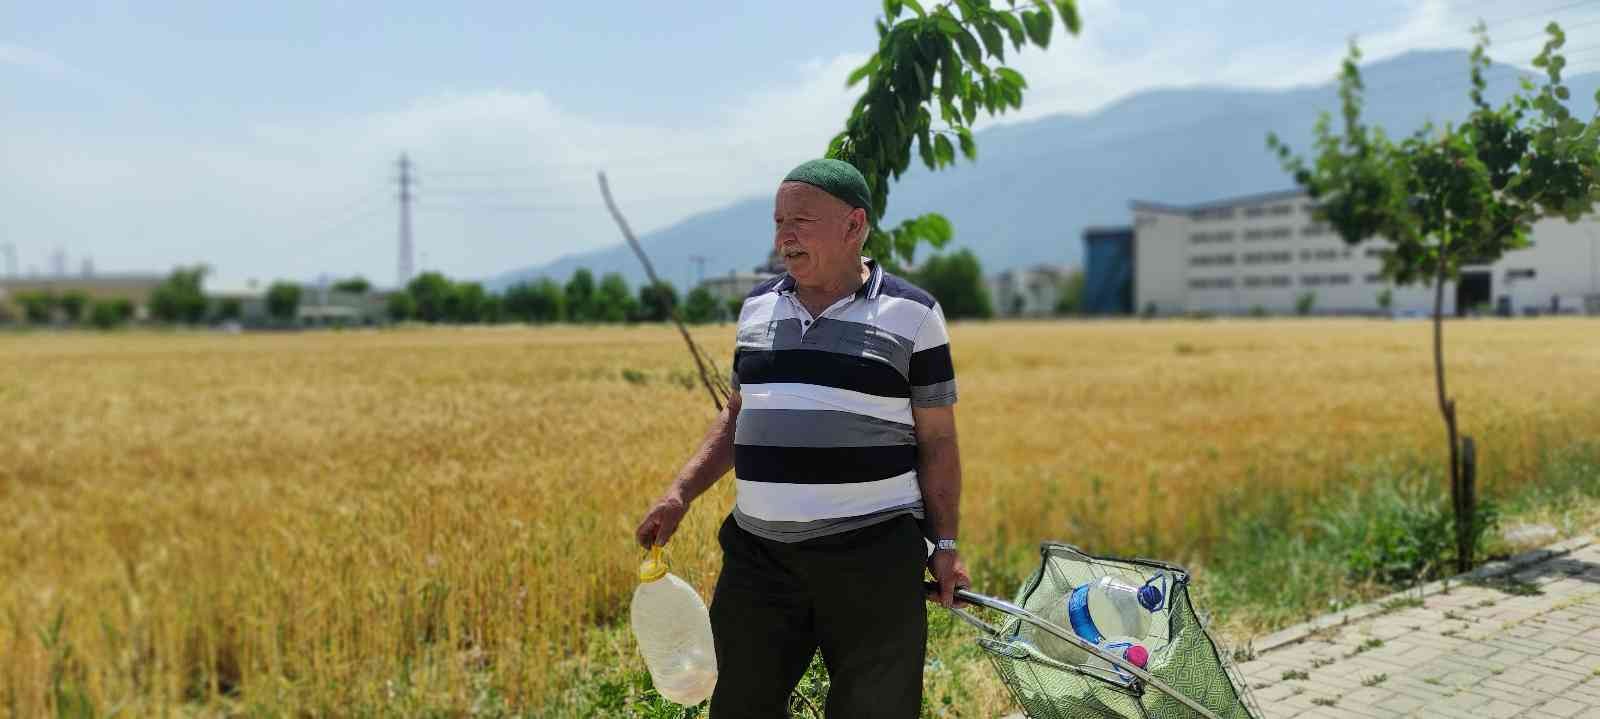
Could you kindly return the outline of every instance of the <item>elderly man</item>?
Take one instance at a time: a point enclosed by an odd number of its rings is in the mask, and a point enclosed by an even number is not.
[[[715,719],[785,718],[788,696],[819,648],[829,671],[828,717],[917,717],[926,647],[923,568],[938,581],[937,602],[950,607],[954,588],[969,582],[956,548],[961,480],[953,407],[956,391],[944,317],[934,297],[859,254],[869,229],[870,196],[865,180],[853,166],[839,160],[814,160],[795,168],[777,188],[773,243],[788,272],[755,288],[743,301],[733,366],[734,395],[699,447],[637,529],[636,538],[645,547],[665,544],[694,500],[732,467],[736,477],[737,504],[719,531],[724,563],[710,608],[720,675],[710,706]]]

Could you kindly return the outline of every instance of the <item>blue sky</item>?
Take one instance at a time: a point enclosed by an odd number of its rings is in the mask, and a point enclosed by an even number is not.
[[[636,228],[648,231],[737,199],[766,192],[787,167],[820,152],[854,100],[842,78],[872,50],[877,1],[748,2],[266,3],[46,3],[0,2],[0,243],[15,243],[23,267],[49,271],[51,253],[63,250],[73,271],[88,256],[100,271],[163,270],[201,260],[215,267],[214,285],[359,273],[387,285],[395,274],[394,160],[404,150],[415,160],[421,182],[415,228],[419,264],[457,276],[482,277],[619,241],[594,191],[593,172],[604,167]],[[1595,44],[1581,38],[1600,29],[1597,3],[1552,0],[1512,3],[1478,0],[1263,2],[1085,1],[1082,36],[1058,35],[1050,52],[1029,51],[1014,63],[1032,83],[1024,111],[1005,122],[1095,109],[1126,94],[1160,86],[1213,85],[1279,87],[1328,80],[1350,35],[1358,35],[1371,60],[1418,48],[1466,47],[1471,20],[1482,16],[1500,41],[1529,37],[1551,17],[1571,27],[1573,49]],[[1496,46],[1496,58],[1524,60],[1537,48],[1531,38]],[[1579,71],[1600,57],[1574,56]]]

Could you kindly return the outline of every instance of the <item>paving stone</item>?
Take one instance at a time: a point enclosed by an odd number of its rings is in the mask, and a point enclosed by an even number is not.
[[[1428,594],[1422,606],[1339,623],[1340,614],[1320,620],[1324,630],[1303,642],[1268,653],[1243,666],[1247,677],[1271,684],[1255,692],[1267,718],[1340,716],[1373,719],[1396,717],[1463,717],[1487,719],[1514,717],[1600,717],[1600,544],[1581,543],[1569,557],[1545,554],[1542,562],[1519,570],[1513,576],[1538,585],[1544,593],[1531,596],[1512,595],[1489,586],[1467,586],[1451,581],[1448,592]],[[1281,673],[1290,667],[1311,673],[1308,680],[1281,681]],[[1334,706],[1317,705],[1312,699],[1335,699]],[[1383,641],[1381,646],[1364,645],[1375,638]],[[1379,674],[1385,679],[1367,686]]]

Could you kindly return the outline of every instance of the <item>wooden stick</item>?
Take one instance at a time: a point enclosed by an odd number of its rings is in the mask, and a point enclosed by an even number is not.
[[[718,411],[722,409],[731,392],[719,374],[714,371],[708,371],[709,357],[693,340],[682,321],[678,307],[674,304],[669,314],[685,342],[697,367],[702,382]],[[601,193],[609,211],[631,249],[641,262],[652,285],[660,286],[661,282],[655,273],[652,264],[643,251],[626,220],[615,203],[611,193],[604,171],[597,173]]]

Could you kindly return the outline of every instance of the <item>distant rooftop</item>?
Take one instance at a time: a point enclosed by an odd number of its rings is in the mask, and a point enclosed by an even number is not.
[[[1300,188],[1236,196],[1187,205],[1181,205],[1139,200],[1130,201],[1130,208],[1136,210],[1147,210],[1172,213],[1185,213],[1225,207],[1268,202],[1305,196],[1306,192]]]

